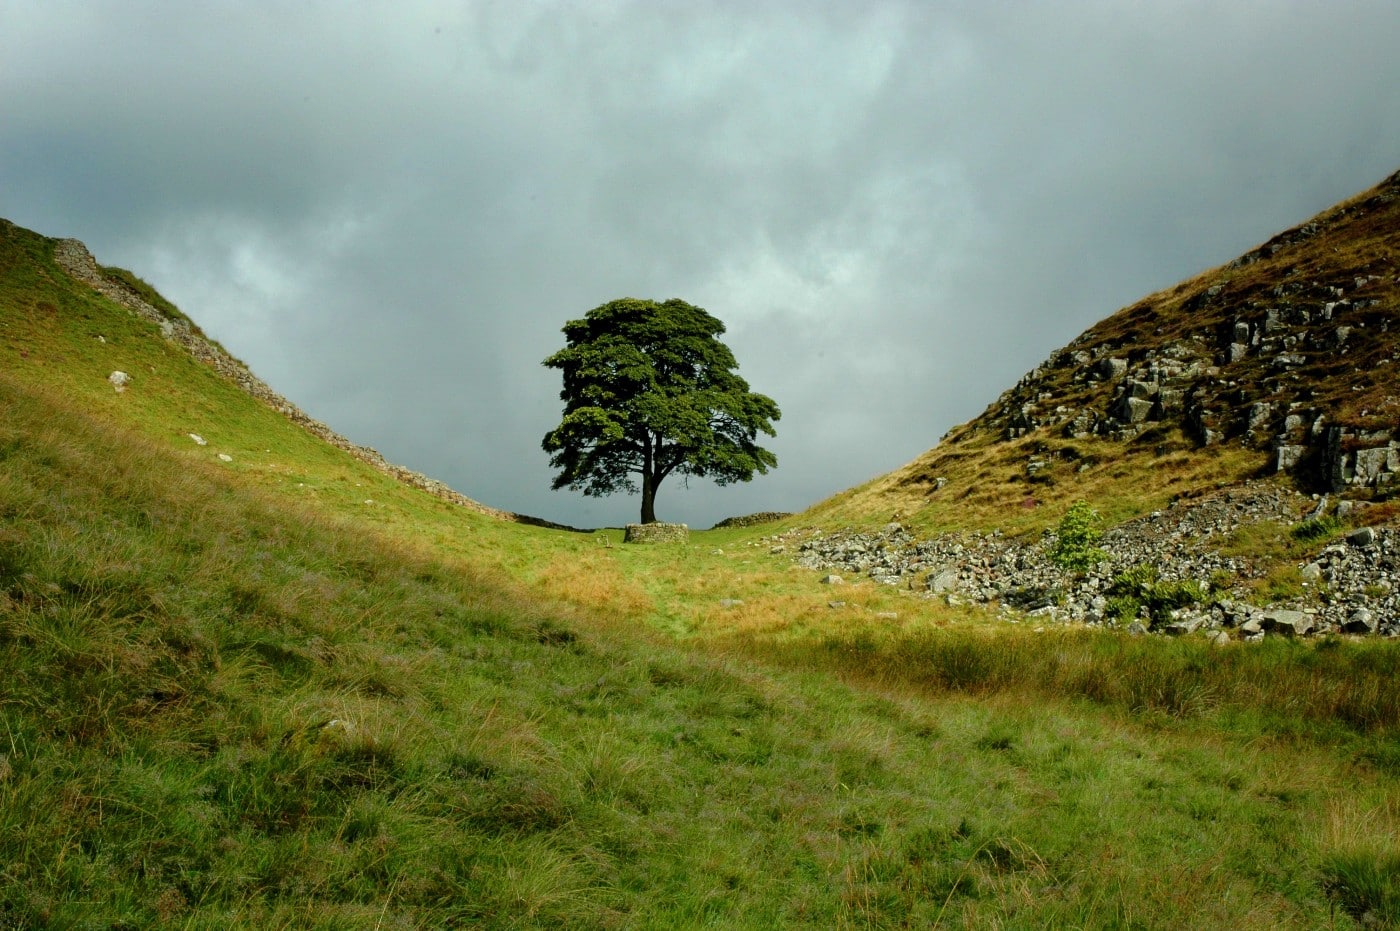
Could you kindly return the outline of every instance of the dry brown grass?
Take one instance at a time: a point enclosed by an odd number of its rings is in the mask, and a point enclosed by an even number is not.
[[[634,619],[643,618],[653,610],[653,600],[639,582],[624,575],[610,552],[596,544],[576,545],[572,552],[553,554],[538,571],[533,581],[538,593],[546,599],[566,602],[583,608]]]

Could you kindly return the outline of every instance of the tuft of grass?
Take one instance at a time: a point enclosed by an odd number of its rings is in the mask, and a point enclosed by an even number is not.
[[[1290,531],[1290,536],[1294,539],[1310,545],[1314,545],[1337,537],[1345,529],[1345,523],[1333,515],[1325,515],[1308,519],[1294,526]]]
[[[1326,847],[1321,866],[1323,887],[1350,917],[1363,927],[1392,927],[1400,924],[1400,813],[1393,798],[1379,807],[1369,809],[1354,803],[1337,803],[1330,809],[1325,842]]]

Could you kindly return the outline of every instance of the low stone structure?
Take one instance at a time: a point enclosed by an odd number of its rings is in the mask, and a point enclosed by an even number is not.
[[[688,525],[656,522],[645,524],[629,524],[625,526],[624,543],[683,543],[688,542]]]

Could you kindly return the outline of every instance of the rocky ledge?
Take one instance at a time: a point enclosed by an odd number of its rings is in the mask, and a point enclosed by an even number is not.
[[[826,533],[810,528],[793,530],[764,540],[774,553],[795,552],[797,564],[814,570],[864,575],[878,583],[903,587],[917,596],[986,606],[1013,622],[1079,624],[1175,634],[1209,631],[1219,638],[1259,639],[1269,634],[1287,636],[1342,633],[1400,636],[1400,531],[1362,526],[1349,532],[1297,566],[1297,597],[1262,606],[1246,601],[1268,569],[1262,561],[1236,554],[1224,543],[1243,526],[1265,522],[1296,525],[1302,517],[1327,517],[1327,499],[1316,501],[1269,484],[1240,486],[1196,502],[1183,502],[1104,532],[1100,545],[1105,557],[1084,573],[1067,572],[1047,556],[1056,538],[1051,531],[1035,542],[1016,541],[998,532],[949,535],[918,541],[896,522],[875,533]],[[1342,501],[1344,515],[1352,505]]]

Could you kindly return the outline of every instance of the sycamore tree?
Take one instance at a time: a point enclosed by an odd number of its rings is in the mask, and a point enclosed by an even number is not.
[[[641,490],[641,522],[656,522],[655,499],[660,483],[673,474],[710,479],[721,485],[747,480],[777,465],[776,455],[755,443],[758,433],[775,436],[773,424],[781,415],[773,399],[750,391],[729,348],[720,339],[725,325],[706,311],[676,298],[663,303],[627,298],[604,304],[562,327],[568,344],[542,363],[562,371],[564,411],[561,422],[541,443],[557,473],[552,484],[555,489],[570,487],[592,497]]]

